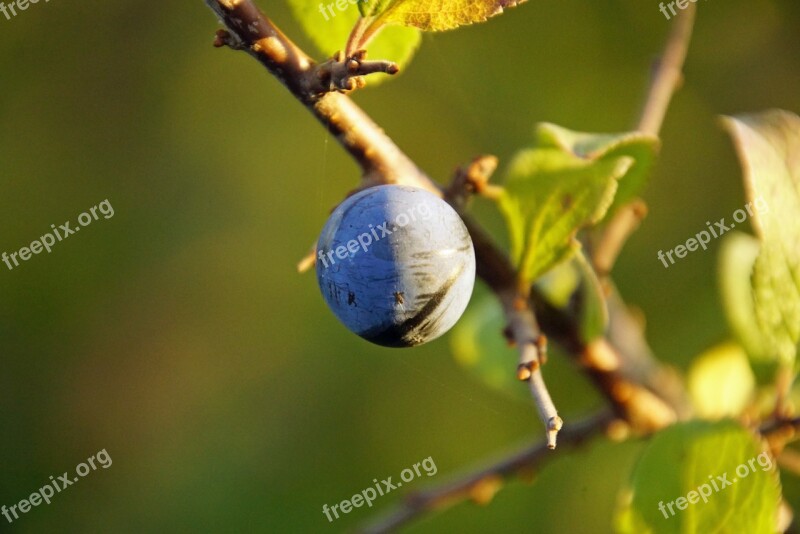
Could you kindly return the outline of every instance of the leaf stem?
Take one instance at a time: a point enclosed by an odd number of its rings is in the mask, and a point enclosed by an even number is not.
[[[361,16],[356,23],[351,32],[348,38],[345,50],[345,57],[348,58],[352,57],[356,51],[363,49],[365,45],[362,41],[364,33],[373,17],[367,17]]]

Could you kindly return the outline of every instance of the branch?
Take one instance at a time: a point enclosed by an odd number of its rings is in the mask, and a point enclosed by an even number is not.
[[[328,93],[319,97],[307,74],[314,63],[248,0],[205,0],[233,34],[224,42],[238,49],[245,49],[258,60],[290,90],[329,130],[362,167],[365,184],[398,183],[420,187],[442,196],[442,192],[383,132],[377,125],[346,96],[336,93]],[[476,249],[478,276],[504,276],[498,283],[505,289],[517,278],[514,269],[508,264],[504,254],[496,248],[484,233],[477,230],[477,225],[462,213]],[[548,442],[554,447],[556,434],[561,424],[538,368],[530,379],[531,389],[548,433]],[[533,314],[523,320],[509,316],[509,322],[517,325],[520,350],[524,361],[538,362],[538,355],[531,351],[531,332],[538,332],[536,325],[524,322],[533,320]],[[492,164],[484,161],[488,171]]]
[[[471,499],[480,504],[487,504],[502,486],[504,481],[514,476],[531,474],[552,458],[547,442],[540,442],[523,449],[497,462],[464,475],[442,486],[410,494],[400,506],[366,526],[360,532],[367,534],[377,534],[391,531],[426,513],[445,510],[467,499]],[[605,432],[614,421],[614,416],[608,412],[603,412],[563,428],[560,437],[561,447],[576,448],[589,439]]]
[[[555,434],[561,424],[542,380],[540,365],[545,362],[544,337],[539,334],[539,323],[547,334],[575,355],[613,406],[615,412],[633,426],[648,429],[659,428],[674,419],[674,411],[669,401],[638,383],[634,373],[627,375],[623,365],[634,360],[636,368],[661,369],[650,353],[640,331],[631,343],[624,336],[614,339],[614,307],[610,307],[612,321],[608,339],[586,346],[582,343],[578,326],[578,316],[567,314],[550,306],[532,307],[540,301],[535,293],[528,299],[527,290],[518,288],[516,271],[506,255],[474,220],[463,212],[472,191],[488,196],[497,191],[486,183],[494,167],[492,160],[482,159],[475,162],[462,173],[461,186],[454,184],[445,195],[462,217],[475,246],[477,274],[500,298],[509,324],[508,335],[518,346],[521,364],[520,377],[529,380],[542,417],[548,428],[548,440],[480,472],[438,491],[426,492],[408,502],[405,507],[373,531],[380,532],[406,522],[413,517],[430,509],[441,509],[466,496],[465,491],[492,488],[492,480],[538,466],[547,458],[546,453],[554,444]],[[205,0],[231,33],[218,33],[217,44],[245,50],[269,70],[335,137],[362,169],[362,186],[390,183],[416,186],[442,196],[442,192],[392,141],[370,118],[347,97],[326,87],[318,66],[259,12],[251,0]],[[613,417],[603,413],[590,420],[566,427],[561,434],[562,446],[575,445],[606,428]],[[643,403],[644,413],[635,413],[632,400]],[[461,189],[468,185],[474,189],[463,194]],[[617,341],[626,342],[624,347],[615,347]]]
[[[417,186],[442,197],[442,191],[393,142],[367,115],[346,96],[337,92],[319,95],[320,86],[307,74],[314,70],[314,62],[256,8],[251,0],[204,0],[232,33],[224,35],[224,43],[246,51],[268,69],[335,137],[360,166],[363,172],[363,186],[390,183]],[[542,359],[534,351],[539,329],[533,316],[522,309],[515,310],[521,294],[517,285],[517,273],[504,252],[499,249],[485,231],[466,214],[457,201],[454,206],[459,211],[472,238],[476,254],[477,275],[503,300],[509,326],[516,325],[509,334],[517,343],[522,364],[527,364]],[[552,437],[559,424],[539,373],[532,373],[530,378],[536,401],[552,442]],[[566,317],[567,328],[556,335],[568,349],[580,343],[576,317]],[[596,380],[610,402],[618,404],[620,397],[620,380]],[[537,310],[536,315],[548,335],[551,324],[558,324],[565,319],[559,312]],[[616,412],[623,414],[628,413],[626,406],[615,406]],[[649,353],[642,356],[648,360]]]
[[[497,195],[499,188],[488,183],[491,176],[495,171],[498,165],[498,158],[491,155],[483,155],[475,158],[468,164],[457,169],[450,186],[444,192],[444,199],[459,212],[465,211],[468,202],[475,193],[490,198]]]

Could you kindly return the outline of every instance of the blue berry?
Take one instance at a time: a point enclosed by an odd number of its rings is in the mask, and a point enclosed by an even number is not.
[[[385,185],[367,189],[347,199],[330,216],[318,240],[316,266],[317,279],[324,299],[333,312],[348,329],[367,340],[387,347],[408,347],[428,342],[444,334],[458,321],[469,301],[475,280],[475,256],[471,238],[459,215],[443,200],[424,190],[407,186]]]

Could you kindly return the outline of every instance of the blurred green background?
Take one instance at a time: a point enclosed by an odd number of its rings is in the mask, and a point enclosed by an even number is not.
[[[396,492],[329,524],[321,510],[431,455],[439,474],[404,486],[403,491],[441,483],[464,467],[517,444],[540,439],[543,433],[532,406],[488,389],[453,361],[446,338],[417,349],[401,351],[375,347],[347,332],[324,306],[312,274],[298,275],[294,267],[315,239],[330,210],[357,183],[358,169],[283,87],[245,54],[210,47],[217,22],[201,1],[151,4],[129,1],[77,3],[62,0],[36,4],[9,21],[0,16],[0,247],[10,253],[107,198],[117,212],[11,271],[0,263],[0,504],[11,505],[103,448],[114,461],[10,525],[0,517],[0,532],[337,532],[354,527],[402,496]],[[621,131],[634,125],[654,60],[670,27],[655,2],[636,0],[533,0],[490,23],[426,37],[414,61],[399,78],[354,97],[430,175],[445,181],[454,167],[483,152],[506,160],[531,139],[534,122],[548,120],[579,131]],[[659,357],[683,369],[696,353],[727,335],[714,280],[719,241],[665,270],[655,252],[673,247],[744,204],[740,173],[730,141],[718,126],[717,115],[779,107],[800,112],[800,5],[794,0],[712,0],[700,2],[696,33],[686,70],[686,82],[665,120],[662,157],[645,195],[651,214],[625,250],[615,275],[623,295],[646,314],[649,340]],[[531,486],[515,481],[486,508],[465,504],[412,525],[408,532],[608,532],[617,492],[642,445],[634,442],[618,445],[600,440],[574,453],[560,452]],[[601,404],[597,396],[569,366],[556,361],[546,377],[567,424]],[[286,33],[311,49],[283,2],[259,2]],[[503,226],[493,208],[479,202],[474,208],[499,235]],[[798,505],[800,492],[788,487],[787,496]]]

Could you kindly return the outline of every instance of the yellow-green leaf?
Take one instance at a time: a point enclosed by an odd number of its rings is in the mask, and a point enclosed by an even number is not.
[[[762,363],[775,362],[769,343],[765,342],[757,323],[751,278],[756,260],[760,251],[760,242],[756,237],[740,232],[733,232],[725,237],[720,248],[718,281],[720,286],[722,302],[728,322],[736,338],[755,362]]]
[[[759,241],[759,251],[750,273],[751,292],[748,298],[743,299],[741,289],[736,290],[737,302],[727,302],[728,306],[739,305],[752,312],[754,324],[746,326],[737,321],[732,325],[745,346],[754,358],[774,361],[789,368],[795,364],[800,333],[800,117],[786,111],[776,110],[758,114],[725,119],[725,125],[734,139],[744,171],[748,203],[745,209],[753,214],[751,218]],[[729,265],[722,270],[732,271],[738,267]],[[758,340],[754,342],[752,333],[758,330]],[[737,312],[728,311],[728,315],[737,317]]]
[[[461,26],[485,21],[489,18],[502,13],[505,8],[514,7],[526,0],[393,0],[387,3],[382,12],[374,10],[370,13],[378,15],[374,25],[383,25],[394,24],[418,28],[424,31],[440,31],[452,29]]]
[[[688,374],[688,388],[697,416],[706,419],[717,419],[739,416],[753,399],[755,391],[755,378],[749,364],[748,355],[739,344],[728,342],[709,349],[694,359]]]

